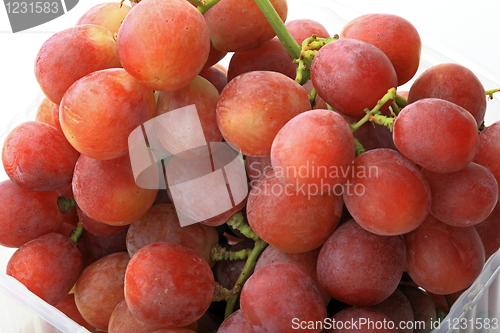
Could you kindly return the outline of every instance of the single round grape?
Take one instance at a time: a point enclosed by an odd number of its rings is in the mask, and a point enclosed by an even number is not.
[[[103,27],[92,24],[85,24],[68,28],[58,32],[51,36],[41,47],[35,60],[35,76],[40,86],[46,97],[50,99],[54,104],[59,104],[65,92],[74,82],[88,74],[98,70],[121,67],[117,54],[115,41],[112,32]]]
[[[217,331],[217,333],[256,333],[250,326],[244,317],[241,309],[239,309],[226,318],[220,326]]]
[[[474,158],[474,162],[484,166],[492,172],[500,186],[500,154],[497,153],[500,151],[500,121],[498,121],[485,128],[479,135],[479,141],[476,154]]]
[[[395,69],[398,81],[396,85],[400,86],[409,81],[416,73],[420,63],[420,57],[422,45],[418,31],[413,24],[404,18],[394,14],[378,13],[372,13],[360,16],[352,20],[345,25],[340,33],[340,38],[351,38],[363,41],[371,44],[375,46],[387,55]]]
[[[54,127],[59,131],[63,133],[59,120],[59,105],[52,102],[46,97],[44,97],[38,107],[36,116],[35,120],[43,122],[48,124]]]
[[[135,181],[132,169],[129,154],[119,158],[110,160],[97,160],[81,155],[76,165],[73,180],[73,187],[74,197],[79,206],[85,214],[94,219],[103,223],[117,226],[130,224],[145,214],[151,207],[156,197],[157,190],[145,189],[138,186]]]
[[[82,255],[70,239],[65,237],[58,233],[50,233],[39,237],[21,246],[12,256],[9,260],[6,270],[6,274],[12,276],[24,285],[28,289],[46,302],[52,305],[56,305],[69,293],[81,272],[83,267]]]
[[[2,231],[0,234],[0,245],[8,247],[17,248],[34,239],[45,234],[58,231],[62,225],[64,220],[64,216],[59,209],[57,202],[59,197],[57,191],[35,191],[22,188],[9,179],[0,182],[0,227]]]
[[[333,109],[346,115],[359,119],[366,115],[365,108],[372,109],[388,90],[398,85],[397,75],[389,58],[378,48],[368,43],[359,40],[348,38],[342,38],[325,45],[319,50],[312,63],[310,70],[312,82],[318,93]]]
[[[285,48],[278,38],[275,37],[256,48],[247,51],[237,52],[233,54],[229,63],[227,78],[230,81],[237,76],[247,72],[259,70],[279,72],[295,80],[297,64],[295,64]]]
[[[294,117],[279,131],[272,144],[271,151],[271,161],[274,173],[278,179],[284,183],[301,191],[304,190],[308,193],[331,193],[342,194],[341,188],[337,185],[344,183],[349,173],[349,169],[352,165],[355,155],[353,134],[347,122],[337,113],[327,110],[311,110]]]
[[[397,288],[401,290],[406,297],[410,304],[413,310],[414,316],[414,323],[422,323],[419,327],[415,326],[413,333],[427,333],[431,332],[432,328],[432,324],[437,320],[436,310],[436,306],[434,302],[430,296],[423,290],[419,288],[405,285],[401,285]]]
[[[57,129],[47,124],[37,121],[27,121],[14,128],[5,139],[2,152],[2,160],[4,168],[8,176],[18,185],[26,189],[43,191],[58,190],[65,188],[71,184],[75,165],[80,155]]]
[[[478,224],[474,225],[482,241],[485,248],[485,258],[491,257],[500,247],[500,203],[497,203],[494,209],[490,215],[483,221]]]
[[[183,87],[193,80],[201,70],[207,60],[210,49],[209,29],[203,15],[193,6],[185,0],[144,0],[131,9],[129,13],[125,18],[118,32],[116,43],[117,53],[123,68],[148,88],[158,91],[173,91]],[[190,41],[185,43],[179,43],[180,40]]]
[[[163,242],[148,245],[139,250],[131,259],[125,274],[125,298],[131,312],[140,320],[155,324],[160,324],[173,327],[179,327],[187,325],[197,320],[203,315],[210,305],[214,291],[214,277],[209,265],[201,255],[181,245]]]
[[[387,315],[395,325],[398,333],[412,333],[413,329],[408,323],[414,322],[414,315],[413,310],[410,303],[403,292],[397,288],[389,297],[380,303],[371,307]]]
[[[251,276],[244,285],[240,297],[240,304],[243,315],[253,330],[257,333],[269,332],[280,333],[289,333],[297,331],[291,325],[293,318],[299,318],[304,321],[323,321],[327,316],[326,308],[320,295],[319,291],[311,277],[296,265],[291,263],[278,263],[265,266]],[[306,332],[321,332],[321,329],[313,329]]]
[[[381,312],[371,308],[363,307],[352,307],[343,310],[337,313],[332,317],[333,327],[325,331],[325,333],[396,333],[395,324],[391,322],[390,318]],[[363,325],[360,325],[361,322],[367,323]],[[359,323],[355,327],[353,323]]]
[[[486,103],[485,90],[481,82],[475,74],[469,69],[462,65],[454,63],[441,63],[431,67],[418,76],[414,83],[412,84],[408,94],[408,103],[410,104],[418,100],[425,98],[440,98],[451,102],[462,107],[470,113],[474,118],[478,127],[483,123],[486,110]]]
[[[320,23],[314,20],[310,19],[297,19],[286,22],[285,25],[290,33],[294,38],[300,46],[304,40],[314,35],[319,38],[330,38],[330,35],[326,28]]]
[[[76,282],[74,291],[76,304],[80,312],[87,322],[91,323],[95,327],[102,330],[107,330],[111,314],[118,303],[124,299],[124,294],[123,292],[125,271],[130,258],[127,252],[120,252],[111,254],[100,259],[85,268]]]
[[[291,253],[299,253],[311,251],[320,247],[334,231],[339,221],[342,210],[342,197],[333,193],[320,194],[317,190],[315,193],[303,192],[283,183],[276,177],[269,176],[262,179],[252,188],[249,194],[247,204],[247,215],[248,223],[256,234],[265,241],[281,251]]]
[[[281,251],[270,245],[262,252],[262,253],[259,257],[254,270],[256,271],[267,265],[275,263],[287,262],[295,264],[308,273],[317,284],[319,290],[326,306],[331,301],[331,297],[319,284],[317,276],[317,260],[320,250],[320,248],[308,252],[298,253],[288,253]]]
[[[211,266],[215,265],[210,258],[211,249],[219,240],[218,234],[215,228],[201,224],[193,224],[185,226],[181,226],[174,206],[173,204],[158,204],[152,206],[150,210],[143,216],[131,224],[128,230],[126,240],[128,253],[132,256],[144,246],[157,242],[169,242],[182,245],[195,251],[204,257]]]
[[[450,294],[468,288],[480,273],[485,261],[485,251],[479,235],[473,226],[465,227],[455,227],[441,222],[430,214],[419,228],[405,235],[406,251],[406,266],[408,274],[417,285],[429,292],[440,295]]]
[[[403,273],[405,262],[405,245],[403,239],[399,236],[382,236],[371,233],[363,228],[352,219],[342,224],[330,237],[322,247],[318,258],[317,269],[318,279],[321,285],[333,298],[348,304],[359,306],[371,306],[379,303],[388,298],[397,287]]]
[[[486,219],[494,209],[498,201],[498,185],[492,173],[485,167],[475,163],[470,163],[463,169],[450,173],[436,173],[423,169],[423,174],[427,180],[430,186],[432,199],[430,213],[442,222],[453,226],[462,227],[475,225]]]
[[[401,110],[394,123],[393,130],[394,143],[400,152],[412,161],[424,168],[434,172],[445,173],[457,171],[468,165],[473,159],[476,153],[478,138],[477,124],[471,114],[461,107],[445,100],[436,98],[425,98],[410,104]]]
[[[124,3],[114,2],[105,2],[96,5],[87,10],[77,21],[76,25],[89,24],[94,24],[108,29],[115,35],[118,31],[122,22],[131,9],[131,6]]]
[[[160,329],[165,328],[163,325],[154,324],[150,324],[142,321],[137,318],[131,313],[124,298],[114,309],[111,315],[109,322],[108,329],[108,333],[128,333],[149,332],[153,332]]]
[[[122,157],[129,152],[128,137],[133,130],[156,115],[156,105],[153,91],[145,87],[123,69],[107,69],[94,72],[80,79],[68,88],[60,104],[60,112],[59,117],[62,129],[67,139],[79,152],[88,157],[96,159],[112,159]]]
[[[84,327],[88,330],[93,330],[96,328],[84,320],[75,303],[75,297],[74,293],[69,293],[54,307],[62,312],[72,320],[78,324]]]
[[[271,145],[278,131],[293,117],[303,112],[311,109],[308,95],[298,83],[281,73],[264,71],[255,71],[242,74],[228,83],[221,94],[217,106],[217,120],[220,131],[227,142],[236,144],[241,150],[244,155],[257,156],[270,156]]]
[[[214,48],[226,52],[234,52],[250,50],[259,46],[276,36],[276,34],[257,5],[253,0],[225,0],[212,7],[203,15],[208,25],[210,33],[210,39]],[[288,6],[286,0],[270,0],[272,5],[281,19],[285,22],[288,12]],[[233,10],[238,7],[238,10]]]
[[[393,150],[380,148],[371,150],[356,157],[348,179],[344,186],[344,191],[343,195],[346,206],[355,221],[367,230],[380,235],[401,235],[417,228],[424,220],[429,212],[431,204],[431,190],[420,169],[400,153]]]

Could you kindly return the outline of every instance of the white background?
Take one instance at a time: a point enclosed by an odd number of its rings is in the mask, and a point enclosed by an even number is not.
[[[338,33],[346,22],[360,14],[372,12],[385,12],[401,15],[414,24],[420,33],[426,47],[423,51],[422,69],[434,64],[449,61],[458,62],[471,68],[480,78],[487,89],[500,87],[500,39],[499,34],[500,0],[457,1],[447,0],[422,0],[418,1],[400,0],[338,0],[289,0],[289,19],[306,18],[314,19],[325,25],[331,34]],[[5,7],[0,4],[0,139],[2,143],[7,132],[17,124],[27,119],[32,119],[40,91],[33,73],[34,59],[42,43],[54,33],[75,24],[77,20],[87,9],[103,1],[95,0],[80,0],[77,6],[66,14],[52,21],[25,31],[13,34],[10,29]],[[487,117],[487,124],[500,118],[500,104],[497,97],[497,104],[491,102]],[[0,180],[5,179],[4,169],[0,167]]]

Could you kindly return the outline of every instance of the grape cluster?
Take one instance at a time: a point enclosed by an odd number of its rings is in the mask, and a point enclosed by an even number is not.
[[[500,122],[484,126],[487,101],[497,89],[486,91],[474,73],[460,64],[449,63],[433,66],[414,79],[420,64],[421,40],[414,26],[402,17],[388,14],[366,14],[351,21],[336,35],[331,35],[320,23],[309,19],[288,21],[286,0],[143,0],[130,6],[122,3],[103,3],[87,11],[75,25],[53,35],[43,44],[35,60],[35,76],[45,96],[35,118],[14,128],[3,143],[2,162],[9,179],[0,183],[0,245],[18,249],[8,263],[7,272],[34,293],[88,329],[118,333],[233,333],[342,332],[346,327],[328,327],[328,323],[362,320],[394,323],[388,326],[360,328],[357,332],[429,332],[431,323],[447,313],[452,302],[478,278],[486,259],[500,248]],[[233,208],[190,225],[181,224],[184,215],[199,214],[200,201],[213,199],[193,192],[179,204],[173,188],[143,187],[133,170],[130,135],[136,128],[146,132],[145,122],[195,104],[203,139],[214,151],[231,150],[224,159],[186,148],[199,140],[167,123],[160,124],[171,131],[157,138],[168,151],[184,153],[159,164],[160,174],[175,175],[180,182],[189,181],[229,163],[228,156],[244,155],[233,160],[246,171],[244,185],[247,196],[238,202],[229,175],[224,178]],[[426,322],[426,327],[400,329],[399,322]],[[231,57],[227,70],[218,62],[226,56]],[[408,92],[396,90],[414,78]],[[158,154],[152,141],[147,143],[151,154]]]

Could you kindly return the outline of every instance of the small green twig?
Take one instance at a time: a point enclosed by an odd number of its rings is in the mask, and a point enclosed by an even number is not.
[[[211,8],[219,2],[221,0],[188,0],[192,3],[196,5],[197,5],[197,9],[203,14],[205,13]]]
[[[214,294],[212,300],[212,302],[225,301],[227,301],[236,294],[240,292],[240,290],[230,289],[228,289],[222,286],[219,282],[215,281],[215,287]]]
[[[488,97],[490,100],[493,99],[493,94],[497,92],[500,92],[500,88],[495,89],[489,90],[488,90],[485,92]]]
[[[383,97],[383,98],[378,101],[375,107],[371,110],[366,110],[366,115],[360,120],[356,123],[350,125],[352,131],[354,132],[358,129],[364,124],[372,119],[374,115],[379,115],[380,113],[380,108],[388,102],[396,98],[396,89],[392,88],[388,90],[388,91]]]
[[[245,223],[245,218],[242,213],[241,211],[236,213],[232,216],[229,219],[226,223],[234,229],[238,230],[239,231],[246,237],[252,239],[256,241],[260,239],[254,232],[249,225]]]
[[[354,138],[354,143],[355,147],[356,155],[359,155],[365,152],[366,152],[366,150],[357,138]]]
[[[317,93],[316,89],[313,87],[309,93],[308,95],[311,106],[311,108],[314,108],[315,104],[316,106],[316,101]]]
[[[231,251],[225,248],[218,244],[216,244],[212,247],[211,254],[211,258],[213,261],[230,260],[238,260],[245,259],[248,257],[252,250],[250,249],[245,249],[237,251]]]
[[[57,202],[59,209],[62,213],[67,213],[71,207],[73,207],[77,205],[77,204],[74,198],[68,198],[60,196],[59,195]]]
[[[398,94],[396,94],[395,99],[396,104],[397,104],[400,109],[404,108],[407,104],[408,102],[406,98]]]
[[[300,46],[295,40],[287,28],[279,15],[269,0],[254,0],[257,5],[260,9],[275,32],[277,36],[293,60],[299,58],[301,50]]]
[[[369,119],[370,121],[379,125],[382,125],[388,128],[392,131],[394,122],[396,118],[392,117],[388,117],[378,114],[369,114]]]
[[[237,301],[239,297],[240,292],[245,282],[249,277],[251,273],[255,267],[257,259],[263,251],[267,246],[268,244],[261,239],[259,237],[255,242],[254,248],[249,255],[245,264],[245,265],[232,290],[236,291],[227,301],[225,312],[225,319],[232,314]]]
[[[84,228],[81,222],[78,222],[78,223],[75,229],[72,230],[70,236],[70,240],[75,244],[79,243],[78,242],[81,238],[83,234]]]
[[[395,117],[396,116],[399,114],[400,110],[401,110],[399,106],[395,100],[393,100],[391,106],[392,113]]]

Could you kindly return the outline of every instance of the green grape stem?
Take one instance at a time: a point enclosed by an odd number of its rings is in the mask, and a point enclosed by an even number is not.
[[[396,94],[395,101],[398,107],[401,109],[405,107],[407,105],[408,101],[406,98],[398,94]]]
[[[497,92],[500,92],[500,88],[495,89],[489,90],[488,90],[485,92],[488,97],[490,100],[493,99],[493,94]]]
[[[57,202],[59,209],[62,212],[60,213],[64,213],[64,214],[68,212],[70,208],[76,206],[77,204],[74,198],[68,198],[60,196],[59,195]]]
[[[251,273],[255,267],[257,259],[263,251],[267,246],[268,244],[261,239],[259,237],[256,241],[253,249],[249,255],[245,264],[245,265],[232,290],[233,294],[228,298],[225,311],[225,319],[232,314],[242,288],[244,284],[249,277]]]
[[[301,49],[300,45],[296,41],[286,27],[284,23],[279,15],[269,0],[254,0],[257,5],[266,18],[269,23],[275,32],[277,36],[289,54],[293,59],[297,59],[300,57]]]
[[[235,229],[241,232],[244,236],[253,240],[256,241],[260,239],[254,232],[249,225],[245,223],[245,218],[242,212],[240,211],[231,216],[227,222],[226,223],[234,229]]]
[[[356,155],[359,155],[367,151],[366,150],[364,147],[357,138],[354,138],[354,143],[355,147]]]
[[[84,229],[83,224],[80,222],[79,221],[76,227],[76,228],[71,231],[70,240],[76,245],[82,237]]]
[[[230,260],[238,260],[245,259],[248,257],[252,250],[248,249],[245,249],[237,251],[231,251],[223,247],[218,244],[216,244],[212,247],[211,254],[211,258],[213,261]]]
[[[392,128],[391,121],[393,122],[395,118],[387,117],[380,115],[380,108],[388,102],[395,99],[397,94],[396,93],[396,88],[391,88],[377,103],[375,107],[371,110],[366,110],[366,115],[360,120],[356,123],[350,125],[352,131],[354,132],[367,122],[370,121]]]
[[[197,7],[201,14],[207,13],[206,12],[220,1],[221,0],[187,0],[196,5]]]

